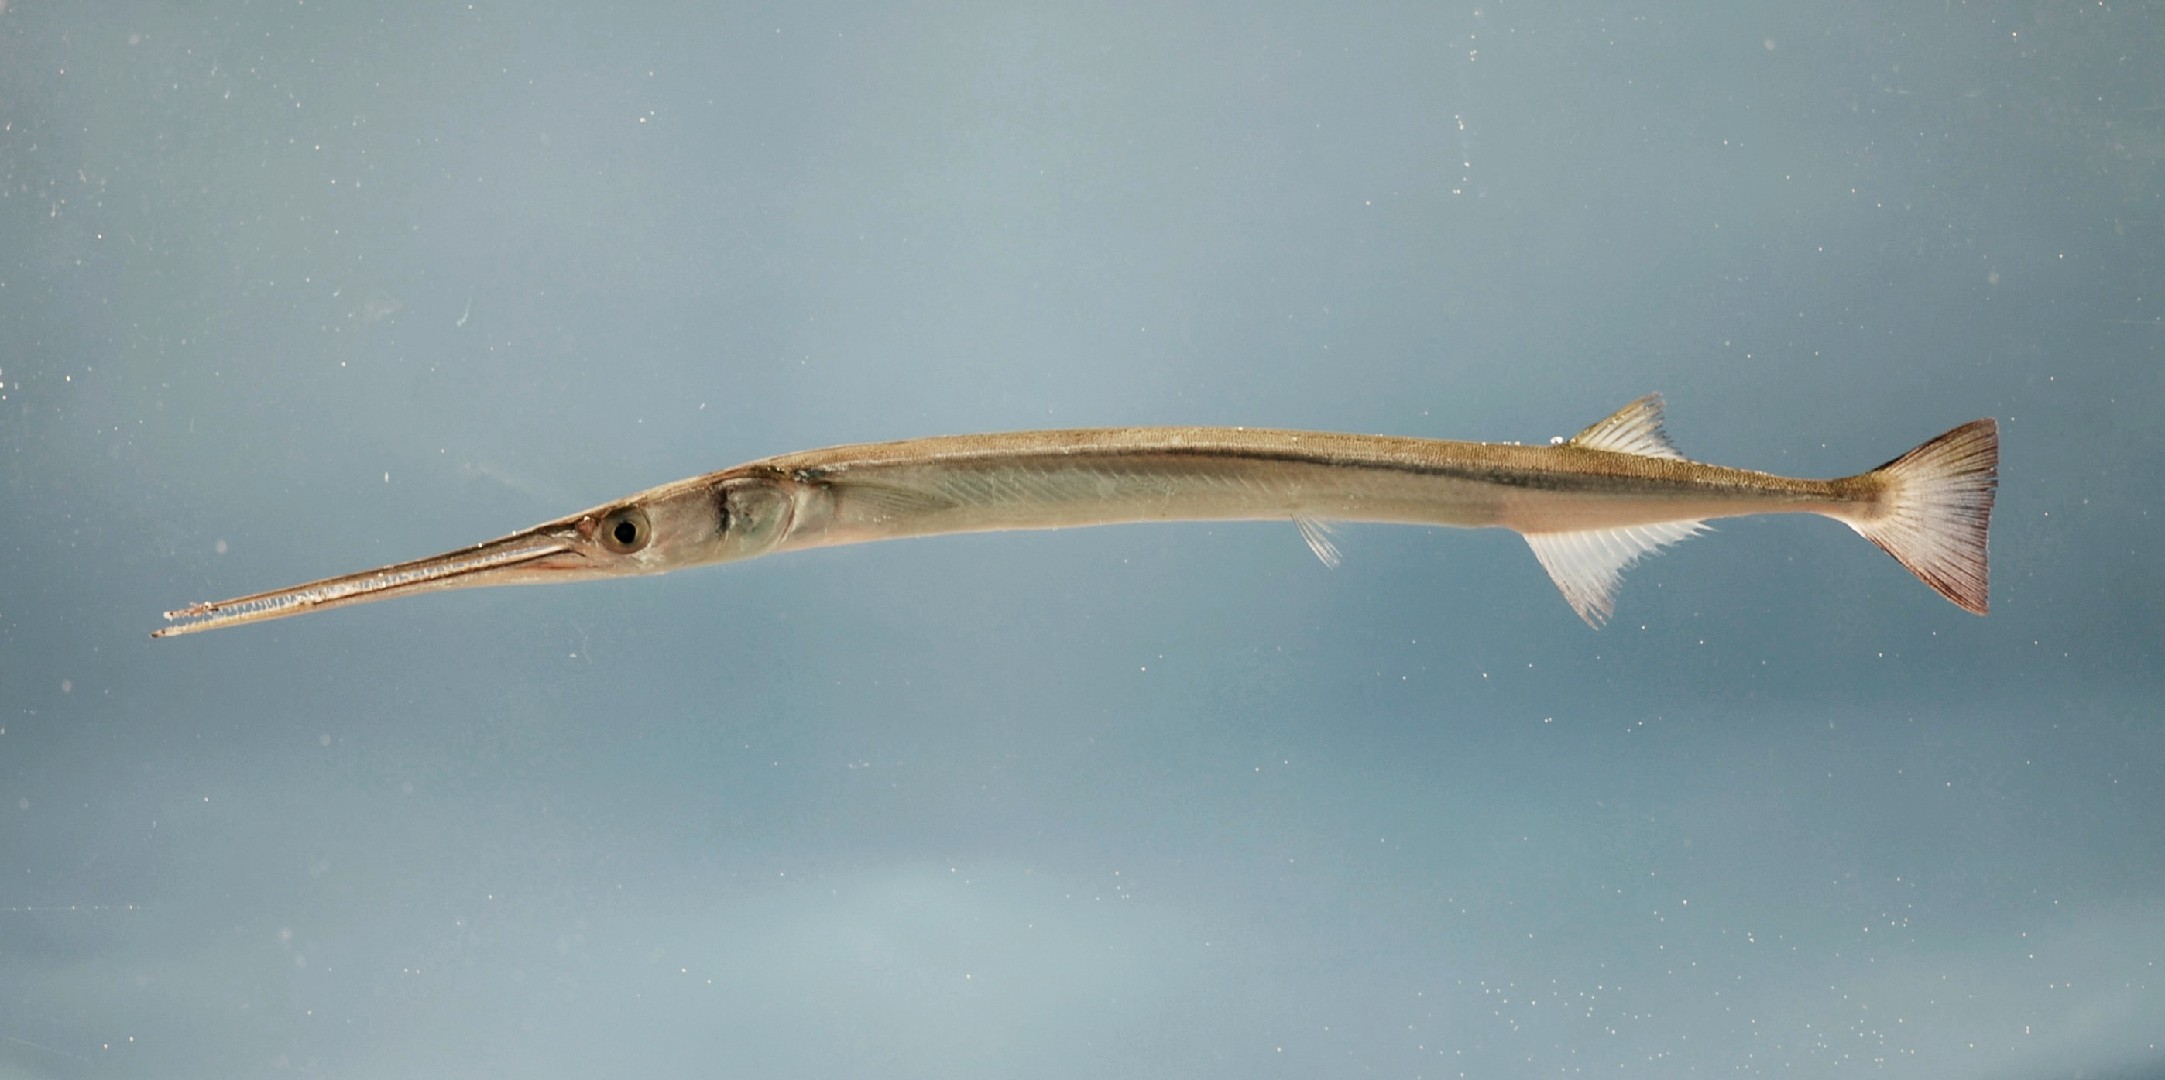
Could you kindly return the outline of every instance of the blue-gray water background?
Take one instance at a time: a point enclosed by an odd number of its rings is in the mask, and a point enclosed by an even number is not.
[[[2165,16],[2156,4],[1739,4],[926,6],[8,2],[0,12],[0,1077],[1339,1076],[1678,1075],[2159,1076],[2165,1061],[2165,625],[2158,508],[2165,493]],[[873,544],[639,581],[440,595],[165,642],[145,638],[163,609],[446,550],[678,477],[827,443],[1026,427],[1170,423],[1271,425],[1494,440],[1545,440],[1659,389],[1687,454],[1802,476],[1858,472],[1974,416],[1998,416],[2005,442],[1990,618],[1965,615],[1837,524],[1794,518],[1735,521],[1633,569],[1608,629],[1582,626],[1510,533],[1350,526],[1342,568],[1320,567],[1289,525],[1173,525]]]

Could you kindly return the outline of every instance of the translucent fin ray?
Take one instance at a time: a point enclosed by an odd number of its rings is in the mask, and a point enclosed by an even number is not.
[[[1292,519],[1309,548],[1325,566],[1334,568],[1341,564],[1342,557],[1333,537],[1333,525],[1324,519],[1306,516],[1297,516]]]
[[[1989,608],[1988,531],[1997,485],[1998,438],[1995,420],[1981,419],[1955,428],[1868,474],[1885,484],[1884,509],[1874,515],[1842,518],[1856,531],[1886,551],[1921,580],[1964,609],[1983,616]]]
[[[1688,460],[1671,442],[1663,426],[1663,401],[1658,393],[1643,396],[1575,435],[1567,444],[1584,448],[1673,460]]]
[[[846,498],[853,503],[860,503],[869,508],[875,519],[903,518],[953,509],[962,503],[949,494],[915,487],[852,480],[846,488]]]
[[[1613,613],[1615,595],[1621,583],[1622,572],[1640,558],[1707,529],[1701,521],[1678,521],[1582,531],[1527,533],[1525,539],[1566,600],[1585,622],[1598,629]]]

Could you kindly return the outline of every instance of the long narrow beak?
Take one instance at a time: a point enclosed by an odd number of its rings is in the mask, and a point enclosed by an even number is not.
[[[198,603],[163,615],[172,625],[153,631],[151,637],[169,637],[429,591],[470,587],[562,580],[565,573],[592,568],[575,540],[577,527],[568,522],[555,522],[454,552],[223,601]]]

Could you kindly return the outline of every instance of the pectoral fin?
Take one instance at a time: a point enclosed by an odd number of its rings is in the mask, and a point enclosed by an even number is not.
[[[841,490],[842,498],[876,521],[891,518],[910,518],[954,509],[959,503],[956,499],[944,493],[910,486],[884,484],[853,479]]]

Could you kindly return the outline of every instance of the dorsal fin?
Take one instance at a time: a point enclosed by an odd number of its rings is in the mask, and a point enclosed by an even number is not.
[[[1571,438],[1567,444],[1584,448],[1676,460],[1687,460],[1671,443],[1663,427],[1663,403],[1660,394],[1656,393],[1641,397]]]

